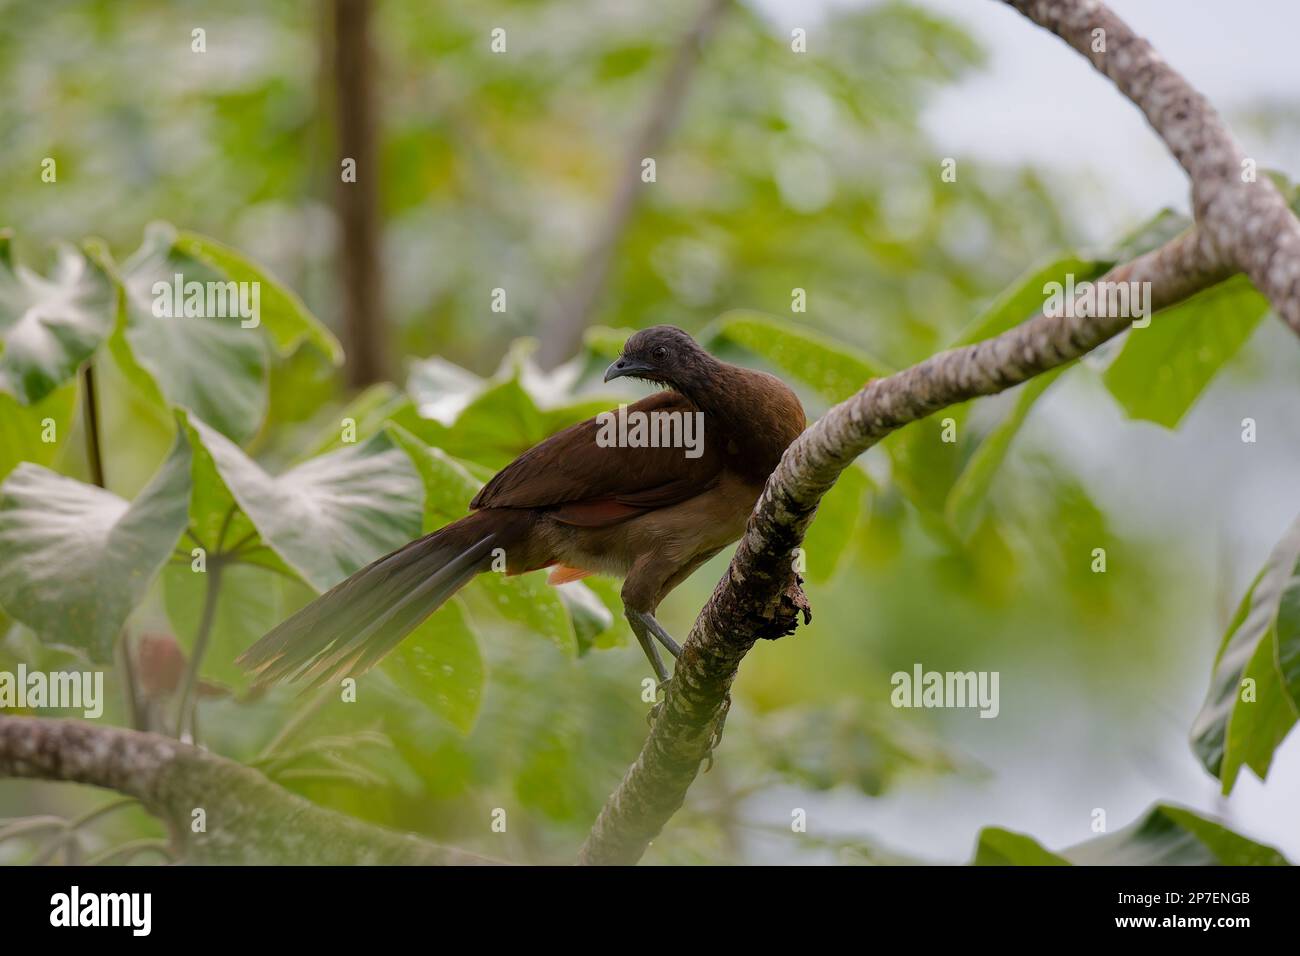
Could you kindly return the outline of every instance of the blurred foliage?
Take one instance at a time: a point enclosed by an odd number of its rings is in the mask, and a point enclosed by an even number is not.
[[[530,358],[548,306],[573,278],[634,130],[696,3],[378,4],[385,263],[392,321],[408,366],[402,380],[348,395],[339,386],[332,133],[319,52],[324,19],[320,5],[0,1],[0,196],[19,243],[0,268],[0,666],[81,667],[110,660],[114,634],[155,635],[193,656],[209,602],[211,623],[197,675],[197,738],[318,802],[361,817],[521,861],[565,861],[645,736],[644,663],[628,645],[616,583],[598,577],[552,590],[541,575],[479,577],[360,684],[356,701],[252,689],[233,659],[278,620],[378,554],[461,515],[480,484],[531,444],[620,400],[598,374],[631,329],[666,320],[689,329],[721,356],[777,370],[802,392],[810,418],[890,370],[1008,329],[1040,308],[1046,281],[1090,279],[1186,226],[1165,214],[1108,251],[1078,250],[1035,171],[961,164],[959,185],[940,181],[940,161],[915,119],[929,92],[979,67],[981,51],[953,25],[901,2],[835,12],[805,56],[743,4],[724,21],[626,234],[584,350],[560,368],[543,372]],[[1085,362],[994,399],[947,410],[892,437],[846,473],[824,501],[804,545],[815,623],[747,659],[723,753],[649,857],[660,862],[747,861],[766,791],[879,796],[904,780],[987,772],[945,739],[945,717],[879,709],[893,670],[1009,668],[1013,660],[1091,689],[1126,718],[1136,684],[1160,693],[1162,660],[1181,647],[1180,595],[1205,583],[1185,580],[1167,545],[1120,527],[1060,459],[1015,442],[1040,397],[1060,379],[1097,377]],[[1101,381],[1128,415],[1175,428],[1260,322],[1264,307],[1252,291],[1230,282],[1128,334]],[[262,326],[153,316],[151,284],[179,270],[189,278],[262,282]],[[126,839],[156,837],[157,824],[131,808],[0,840],[0,862],[104,852]],[[93,356],[108,489],[88,485],[80,365]],[[1228,739],[1225,779],[1242,761],[1262,774],[1288,723],[1269,725],[1267,755],[1232,741],[1247,726],[1219,699],[1212,735]],[[1241,655],[1296,636],[1279,610],[1270,629],[1231,631],[1214,680],[1226,688]],[[669,598],[662,619],[682,637],[723,567],[723,554]],[[103,799],[18,788],[16,805],[80,819]],[[898,861],[863,838],[799,837],[846,860]],[[158,683],[159,729],[172,730],[182,695],[176,681]],[[1029,838],[986,835],[992,852],[1011,859]],[[1094,574],[1089,561],[1099,545],[1125,574]],[[492,55],[485,37],[503,24],[512,55]],[[108,719],[128,723],[115,670]],[[490,291],[508,289],[508,312],[490,312]],[[42,258],[50,242],[101,236]],[[206,29],[207,53],[191,53],[190,30]],[[57,160],[57,183],[40,182],[43,158]],[[507,811],[506,834],[489,831],[495,808]]]

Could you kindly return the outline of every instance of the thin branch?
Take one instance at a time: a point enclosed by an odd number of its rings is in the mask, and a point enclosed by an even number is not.
[[[1300,335],[1300,224],[1269,177],[1247,175],[1247,156],[1209,102],[1159,56],[1148,41],[1136,34],[1099,0],[1003,0],[1030,19],[1059,36],[1113,82],[1143,113],[1190,178],[1196,222],[1226,261],[1236,265],[1270,301],[1279,316]]]
[[[318,806],[282,788],[248,767],[161,735],[79,721],[21,717],[0,717],[0,776],[73,782],[107,788],[138,799],[147,810],[167,823],[181,857],[188,863],[334,865],[373,864],[477,865],[500,862],[370,824]],[[195,833],[195,811],[203,810],[204,827]]]
[[[542,325],[543,333],[537,361],[545,368],[555,367],[579,346],[608,277],[619,242],[628,227],[641,190],[641,165],[643,160],[660,152],[679,117],[704,49],[715,32],[731,0],[704,0],[700,13],[680,42],[646,114],[642,125],[627,153],[615,189],[600,225],[578,268],[573,285],[557,302]]]

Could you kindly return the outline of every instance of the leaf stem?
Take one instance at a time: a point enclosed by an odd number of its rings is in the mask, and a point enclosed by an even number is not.
[[[101,489],[106,487],[105,475],[101,450],[100,421],[93,357],[81,367],[81,388],[87,462],[92,482]],[[142,729],[144,725],[144,716],[137,690],[137,683],[126,629],[119,634],[118,646],[124,693],[132,728]]]
[[[204,606],[195,642],[185,675],[177,716],[175,737],[184,739],[187,732],[192,735],[194,727],[194,693],[200,667],[207,648],[215,615],[217,600],[219,594],[222,563],[219,556],[214,556],[209,562]]]
[[[219,531],[216,543],[216,554],[220,555],[224,553],[223,547],[226,533],[237,509],[237,505],[232,504],[226,513]]]
[[[87,459],[92,482],[100,488],[106,488],[101,452],[101,445],[99,433],[99,416],[93,364],[93,360],[89,360],[83,366],[81,372],[82,379],[83,421],[85,433]]]

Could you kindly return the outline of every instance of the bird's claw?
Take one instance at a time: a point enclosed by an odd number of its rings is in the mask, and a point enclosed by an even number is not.
[[[664,699],[658,699],[651,707],[646,716],[647,723],[651,725],[663,710],[664,703]],[[665,692],[672,682],[672,677],[659,681],[655,688],[656,698],[660,692]]]
[[[726,720],[731,704],[730,692],[726,692],[718,713],[710,732],[708,749],[704,759],[706,762],[703,772],[708,773],[712,769],[714,762],[713,753],[720,744]]]

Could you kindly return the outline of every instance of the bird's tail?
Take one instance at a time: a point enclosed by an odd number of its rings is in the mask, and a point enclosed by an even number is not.
[[[493,548],[503,547],[510,530],[506,514],[481,510],[414,541],[362,568],[275,627],[241,655],[237,662],[254,674],[258,685],[305,678],[314,686],[368,670],[477,573],[490,567]]]

